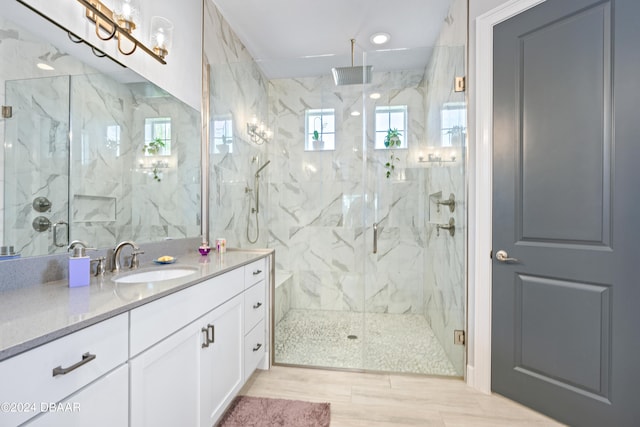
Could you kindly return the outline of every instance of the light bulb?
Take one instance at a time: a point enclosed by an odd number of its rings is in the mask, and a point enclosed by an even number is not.
[[[162,58],[165,58],[171,48],[172,41],[173,25],[170,21],[165,18],[158,16],[154,16],[151,20],[151,39],[153,51]]]

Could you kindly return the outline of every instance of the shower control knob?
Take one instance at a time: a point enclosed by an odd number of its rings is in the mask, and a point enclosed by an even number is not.
[[[509,257],[507,252],[503,250],[499,250],[496,254],[496,259],[501,262],[518,262],[518,258],[511,258]]]

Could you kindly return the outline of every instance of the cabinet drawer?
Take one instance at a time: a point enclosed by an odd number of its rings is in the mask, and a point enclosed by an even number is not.
[[[71,334],[4,361],[0,365],[0,402],[30,403],[35,405],[35,412],[2,413],[2,425],[15,425],[25,421],[40,412],[40,403],[58,402],[126,361],[128,352],[128,315],[125,313]]]
[[[265,259],[261,259],[245,266],[245,288],[249,288],[254,284],[265,278],[266,274]]]
[[[104,427],[127,426],[129,417],[128,407],[129,403],[128,382],[128,365],[125,364],[90,385],[62,402],[56,411],[51,410],[47,413],[26,424],[30,427]]]
[[[250,377],[264,356],[266,348],[264,323],[264,319],[253,329],[245,336],[245,350],[244,352],[245,356],[244,377],[245,381]]]
[[[262,281],[245,291],[244,296],[244,332],[245,334],[255,327],[258,322],[264,318],[266,301],[265,288],[265,282]]]
[[[147,304],[131,311],[130,341],[131,345],[130,353],[132,357],[195,320],[243,291],[244,287],[243,269],[239,268],[229,272]]]

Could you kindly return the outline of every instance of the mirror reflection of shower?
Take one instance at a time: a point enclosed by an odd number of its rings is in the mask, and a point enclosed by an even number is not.
[[[255,196],[252,200],[254,205],[250,202],[248,213],[247,227],[246,231],[247,235],[247,239],[251,244],[256,243],[259,237],[260,230],[259,227],[259,197],[260,189],[259,184],[260,172],[272,161],[268,160],[263,165],[259,167],[254,176],[254,188],[252,189],[246,186],[245,192],[248,193],[254,192]],[[252,219],[252,215],[255,219],[255,230],[256,230],[254,239],[251,238],[250,227]],[[258,157],[253,157],[252,163],[258,161]]]

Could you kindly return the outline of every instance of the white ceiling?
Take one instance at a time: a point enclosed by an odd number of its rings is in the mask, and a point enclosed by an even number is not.
[[[430,53],[446,17],[452,0],[217,0],[213,1],[269,79],[329,74],[331,68],[351,65],[351,37],[356,39],[355,65],[362,65],[364,52],[366,65],[373,65],[375,70],[405,69],[424,68],[429,60]],[[377,31],[391,34],[391,41],[381,46],[373,45],[368,38]]]

